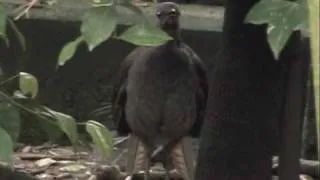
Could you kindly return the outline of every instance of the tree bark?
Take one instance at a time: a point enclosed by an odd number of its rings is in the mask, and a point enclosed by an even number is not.
[[[223,34],[224,38],[223,51],[220,56],[215,61],[214,68],[209,75],[211,85],[209,96],[207,114],[202,132],[195,180],[207,180],[211,179],[218,180],[271,180],[271,157],[277,150],[278,143],[280,122],[278,120],[283,109],[282,105],[284,101],[285,83],[287,79],[288,69],[287,62],[276,61],[271,52],[267,41],[265,25],[260,25],[244,24],[244,19],[248,11],[257,0],[229,0],[226,6],[226,10],[224,19]]]
[[[316,136],[316,128],[315,123],[316,125],[315,118],[315,100],[314,89],[312,73],[312,69],[310,69],[309,74],[309,76],[307,86],[307,95],[305,115],[303,124],[302,143],[302,147],[301,151],[302,155],[302,158],[310,160],[315,160],[317,159],[317,155],[316,151],[317,147]],[[310,60],[310,53],[308,53],[308,57]]]
[[[299,32],[295,32],[291,37],[280,58],[280,61],[288,62],[289,73],[286,85],[286,90],[285,101],[283,109],[284,111],[281,120],[282,120],[281,133],[281,143],[279,159],[280,160],[279,171],[279,180],[299,180],[300,167],[299,160],[301,151],[301,147],[302,127],[305,109],[306,99],[306,88],[308,76],[308,71],[310,63],[308,56],[308,46],[302,43],[302,38]]]

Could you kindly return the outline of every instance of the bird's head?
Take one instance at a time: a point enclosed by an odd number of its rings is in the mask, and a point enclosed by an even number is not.
[[[172,2],[163,2],[156,5],[156,15],[158,19],[158,25],[165,31],[170,34],[175,31],[179,30],[179,23],[180,11],[177,4]]]

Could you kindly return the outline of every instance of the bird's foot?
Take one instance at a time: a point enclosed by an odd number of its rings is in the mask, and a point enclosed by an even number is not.
[[[167,168],[165,171],[166,171],[165,176],[165,180],[170,180],[170,172]]]

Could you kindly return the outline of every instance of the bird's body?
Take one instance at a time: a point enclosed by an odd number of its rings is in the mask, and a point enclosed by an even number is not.
[[[196,119],[196,107],[193,105],[196,104],[196,89],[198,86],[197,78],[190,59],[178,48],[172,47],[167,47],[171,44],[167,44],[160,46],[151,48],[146,52],[140,55],[140,58],[135,61],[129,71],[128,77],[127,94],[127,101],[125,107],[125,112],[128,123],[131,129],[151,150],[155,150],[159,145],[166,145],[173,141],[177,141],[182,137],[187,135]]]
[[[120,73],[120,79],[116,88],[114,100],[115,111],[117,115],[118,132],[123,134],[128,133],[134,134],[142,143],[145,150],[144,152],[148,162],[147,165],[149,168],[151,162],[161,161],[167,169],[172,159],[172,153],[177,144],[186,136],[191,133],[191,135],[199,134],[203,119],[207,96],[207,86],[206,71],[204,65],[200,59],[191,48],[182,42],[180,37],[171,30],[167,33],[173,35],[174,40],[162,45],[155,47],[139,47],[132,51],[124,61]],[[175,4],[167,3],[166,5],[172,8],[176,8],[175,11],[179,12]],[[168,8],[163,9],[168,10]]]

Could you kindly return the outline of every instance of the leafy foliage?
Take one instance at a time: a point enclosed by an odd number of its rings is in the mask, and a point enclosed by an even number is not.
[[[18,77],[19,87],[20,91],[16,91],[12,97],[1,91],[0,92],[1,103],[0,106],[0,144],[5,144],[8,146],[0,146],[0,155],[1,159],[10,162],[13,151],[13,144],[17,139],[19,135],[20,125],[20,111],[25,111],[37,117],[48,134],[52,138],[60,137],[62,133],[66,134],[68,138],[75,148],[78,144],[79,138],[77,130],[77,125],[76,121],[72,116],[59,112],[53,110],[38,103],[36,99],[39,90],[39,86],[37,78],[31,74],[24,72],[20,72],[19,74],[8,79],[0,83],[0,86]],[[117,16],[113,1],[108,1],[104,0],[94,4],[94,7],[85,13],[81,26],[81,35],[73,41],[67,44],[63,47],[58,60],[58,65],[63,66],[74,54],[79,44],[84,41],[86,42],[90,51],[92,50],[103,42],[110,38],[116,28],[116,23]],[[112,150],[113,142],[111,133],[101,124],[91,120],[86,123],[86,128],[97,148],[106,156],[108,156]],[[6,33],[7,21],[15,33],[20,43],[23,50],[26,50],[25,40],[22,34],[11,19],[8,20],[4,8],[0,3],[0,37],[7,41]],[[123,1],[121,5],[125,5],[138,13],[140,9]]]
[[[143,12],[140,8],[135,5],[134,5],[127,0],[120,0],[122,1],[118,1],[118,5],[126,8],[136,14],[139,15],[140,19],[141,17],[141,22],[143,22],[147,21],[147,19]]]
[[[35,98],[37,96],[39,89],[39,87],[37,79],[32,75],[28,73],[22,72],[20,72],[19,77],[19,87],[22,92],[26,95],[26,94],[30,94],[32,98]]]
[[[57,121],[57,123],[63,132],[66,134],[73,145],[73,146],[77,146],[78,140],[77,128],[76,121],[72,116],[59,112],[58,112],[48,109],[48,112],[49,110],[51,114],[53,114]]]
[[[86,124],[86,129],[87,131],[90,135],[93,141],[101,152],[106,158],[111,153],[113,145],[113,141],[111,133],[108,131],[106,129],[103,125],[95,121],[89,120]]]
[[[58,64],[59,66],[63,66],[75,53],[79,44],[83,41],[83,37],[81,36],[78,37],[78,38],[73,41],[70,42],[65,45],[64,46],[60,53],[58,60]]]
[[[39,125],[40,123],[40,128],[41,128],[46,132],[48,139],[52,141],[56,141],[58,138],[62,137],[62,136],[64,133],[58,124],[53,118],[52,120],[46,119],[41,119],[40,117]]]
[[[115,29],[116,27],[116,12],[113,6],[102,6],[100,7],[95,7],[91,8],[88,12],[86,12],[83,18],[81,26],[81,32],[83,36],[85,41],[87,42],[89,50],[91,51],[97,46],[109,38]]]
[[[16,35],[18,40],[19,41],[21,46],[24,52],[26,49],[26,45],[24,36],[22,34],[12,20],[8,19],[10,20],[7,19],[7,13],[6,15],[5,9],[1,3],[0,6],[0,39],[3,38],[8,46],[9,42],[6,35],[7,25],[7,20],[8,20],[9,24]]]
[[[305,3],[301,2],[303,1],[296,2],[284,0],[261,0],[260,2],[254,5],[247,15],[245,21],[250,23],[257,24],[268,24],[267,32],[268,36],[268,41],[271,48],[277,60],[281,51],[284,47],[290,36],[292,32],[297,30],[301,30],[308,31],[308,10]]]
[[[46,132],[54,138],[60,137],[62,132],[66,135],[75,149],[78,145],[79,139],[76,120],[71,116],[60,112],[55,111],[47,107],[43,106],[35,99],[38,92],[38,82],[36,77],[31,74],[23,72],[22,72],[0,83],[0,86],[13,79],[18,78],[21,91],[16,91],[12,97],[1,91],[0,92],[0,144],[8,144],[8,146],[0,146],[0,155],[1,159],[6,161],[11,162],[13,144],[17,139],[19,135],[20,125],[20,114],[19,109],[27,112],[33,115],[39,119],[43,127],[45,127]],[[109,155],[112,150],[113,142],[111,133],[101,124],[91,120],[86,124],[88,133],[90,134],[96,146],[105,156]],[[29,94],[33,96],[28,97]]]
[[[9,134],[4,129],[0,127],[0,145],[1,143],[0,150],[0,160],[2,160],[6,162],[10,163],[12,162],[13,148],[13,144]]]
[[[6,30],[7,16],[5,12],[5,10],[2,4],[0,4],[0,38],[4,38],[6,41]]]
[[[309,25],[310,27],[311,38],[312,52],[312,61],[315,96],[315,107],[317,123],[316,125],[318,134],[318,142],[320,141],[320,124],[319,99],[320,95],[319,86],[319,27],[319,0],[299,0],[295,2],[286,0],[262,0],[254,5],[247,15],[245,22],[256,24],[268,24],[267,33],[268,37],[268,41],[271,48],[276,59],[278,59],[280,53],[284,47],[293,31],[302,31],[309,32]],[[320,160],[320,144],[318,143],[318,153]]]
[[[81,28],[80,26],[81,36],[77,39],[69,43],[64,47],[60,53],[58,63],[61,66],[68,60],[73,56],[82,36],[84,40],[87,43],[89,51],[91,51],[96,47],[111,37],[115,33],[117,22],[117,15],[116,6],[122,6],[140,15],[141,19],[140,24],[135,25],[131,27],[121,35],[120,35],[119,39],[140,46],[155,46],[163,44],[172,39],[169,35],[154,25],[148,22],[146,17],[139,7],[136,6],[129,2],[129,0],[115,1],[106,0],[102,1],[95,1],[92,8],[87,11],[84,15],[82,19]]]
[[[26,42],[25,38],[13,21],[9,19],[9,21],[8,21],[10,26],[15,34],[23,51],[26,51]]]
[[[12,141],[16,142],[19,136],[20,126],[20,121],[21,121],[19,112],[16,107],[15,107],[11,104],[7,102],[0,102],[0,126],[3,130],[7,131],[10,136]]]
[[[318,148],[318,158],[320,161],[320,99],[320,68],[320,52],[319,47],[320,49],[319,41],[320,37],[319,32],[320,30],[319,25],[320,27],[319,16],[320,11],[319,8],[319,0],[310,0],[308,1],[309,13],[310,16],[309,21],[310,25],[311,41],[312,59],[313,77],[314,90],[315,98],[316,124]]]
[[[102,6],[111,4],[112,2],[112,0],[93,0],[93,2],[94,4],[99,6],[100,4]]]
[[[172,39],[171,37],[167,36],[165,32],[161,31],[160,29],[155,26],[151,24],[138,24],[131,27],[122,34],[122,35],[118,38],[136,45],[153,46],[157,46],[162,44]]]

